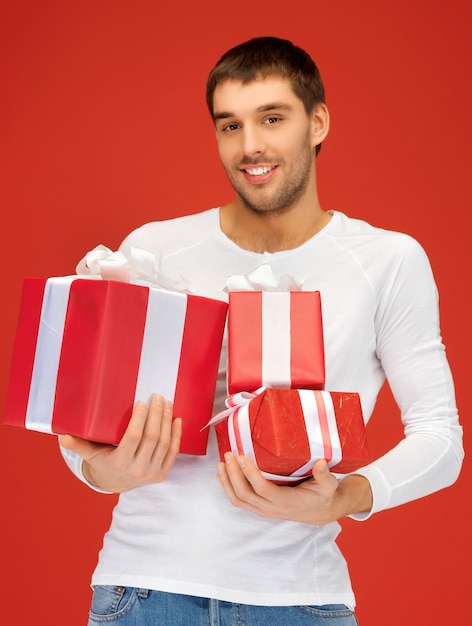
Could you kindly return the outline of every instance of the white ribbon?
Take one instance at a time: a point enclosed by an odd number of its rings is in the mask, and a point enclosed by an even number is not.
[[[223,290],[228,293],[235,291],[302,291],[303,279],[299,280],[289,275],[283,275],[277,278],[273,272],[272,267],[268,264],[262,264],[246,275],[236,275],[230,276],[227,280]]]
[[[144,334],[135,394],[135,401],[139,400],[147,402],[153,393],[158,393],[174,402],[177,382],[187,307],[187,296],[179,293],[169,293],[164,290],[150,288],[147,308]]]
[[[264,391],[266,387],[262,387],[253,392],[254,393],[244,391],[228,396],[225,401],[226,409],[211,418],[204,428],[214,425],[220,422],[225,418],[228,417],[241,407],[245,406],[258,395]]]
[[[53,432],[51,423],[54,404],[56,382],[59,364],[62,342],[62,338],[71,283],[78,277],[70,276],[47,280],[45,285],[37,343],[25,420],[25,428],[50,434]]]
[[[105,246],[100,244],[86,254],[84,258],[77,264],[76,271],[77,275],[94,275],[102,279],[157,287],[170,291],[191,294],[195,292],[193,284],[187,279],[181,275],[170,277],[159,271],[159,263],[154,254],[145,249],[131,246],[127,254],[120,251],[114,252]]]
[[[291,303],[290,292],[262,292],[262,364],[261,382],[263,387],[291,388],[292,381],[291,364],[291,319],[290,315]]]
[[[107,280],[115,280],[128,283],[132,279],[146,282],[156,285],[158,281],[157,276],[155,256],[148,251],[140,248],[131,247],[129,259],[120,251],[114,252],[105,246],[100,244],[86,254],[84,258],[79,262],[76,268],[77,275],[95,275]]]

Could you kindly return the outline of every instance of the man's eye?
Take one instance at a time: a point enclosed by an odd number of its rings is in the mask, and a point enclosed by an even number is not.
[[[231,123],[223,127],[223,130],[226,131],[233,131],[240,127],[239,126],[239,125],[235,123]]]
[[[280,119],[280,118],[273,116],[270,117],[265,119],[264,122],[264,123],[269,124],[273,124],[279,121]]]

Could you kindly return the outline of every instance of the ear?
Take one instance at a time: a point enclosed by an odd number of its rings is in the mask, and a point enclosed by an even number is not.
[[[315,105],[311,114],[312,126],[312,136],[313,148],[323,142],[329,132],[330,118],[328,109],[325,103],[319,103]]]

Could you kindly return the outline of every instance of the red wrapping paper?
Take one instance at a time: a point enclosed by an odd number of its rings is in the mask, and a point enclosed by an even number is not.
[[[296,483],[311,475],[311,468],[317,459],[326,458],[331,471],[343,474],[352,472],[370,461],[359,394],[352,393],[300,390],[282,390],[269,388],[257,392],[249,401],[238,406],[238,399],[234,396],[229,399],[228,405],[236,403],[235,410],[226,411],[212,419],[215,426],[221,460],[227,451],[244,455],[251,459],[268,479],[278,484]]]
[[[228,324],[228,393],[233,394],[242,391],[253,391],[261,387],[293,388],[302,389],[324,389],[325,371],[321,305],[320,292],[230,292],[229,297]]]
[[[183,419],[181,453],[206,454],[208,432],[201,431],[211,415],[223,332],[227,307],[226,303],[201,297],[170,292],[151,287],[90,278],[63,277],[54,279],[25,279],[19,318],[12,360],[4,423],[49,433],[75,435],[89,440],[114,444],[119,442],[128,423],[135,401],[148,401],[151,393],[160,393],[174,402],[174,415]]]

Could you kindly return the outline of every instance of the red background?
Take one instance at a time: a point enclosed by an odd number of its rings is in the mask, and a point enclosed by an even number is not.
[[[129,231],[144,222],[198,211],[223,203],[232,195],[218,161],[211,123],[204,105],[204,84],[208,70],[227,48],[249,37],[270,34],[292,39],[311,53],[325,78],[333,127],[318,160],[320,196],[324,209],[334,208],[384,227],[409,232],[424,245],[430,257],[441,294],[442,330],[456,383],[457,401],[467,428],[470,339],[468,305],[470,230],[471,45],[469,0],[290,1],[230,4],[214,0],[111,0],[53,1],[3,0],[0,17],[0,199],[3,222],[3,289],[0,400],[4,402],[23,276],[69,275],[85,252],[101,242],[114,249]],[[4,426],[0,427],[2,623],[8,626],[85,625],[90,595],[89,580],[115,498],[92,493],[68,472],[59,455],[54,437]],[[361,626],[463,623],[462,613],[469,596],[471,470],[468,462],[454,487],[359,524],[346,519],[340,544],[350,563]],[[402,436],[397,411],[385,389],[369,429],[371,448],[379,455]]]

